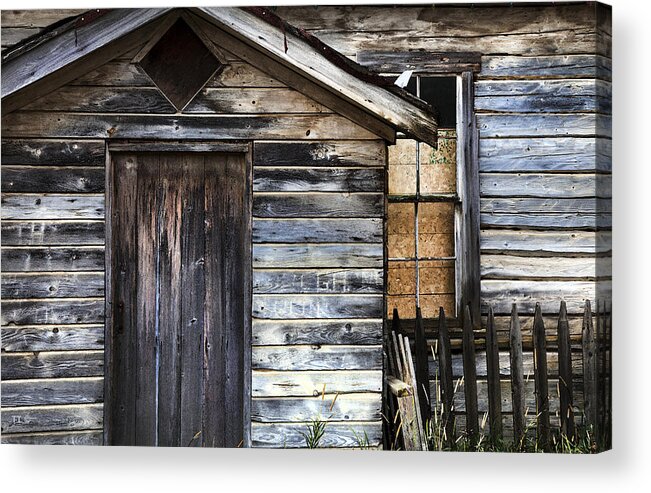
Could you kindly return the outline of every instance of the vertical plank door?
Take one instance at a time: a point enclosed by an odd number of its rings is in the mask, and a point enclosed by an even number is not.
[[[245,438],[249,372],[247,354],[250,335],[250,230],[249,177],[244,154],[193,152],[112,152],[111,186],[110,269],[111,305],[107,328],[107,382],[106,423],[108,444],[115,445],[234,447],[242,445]]]

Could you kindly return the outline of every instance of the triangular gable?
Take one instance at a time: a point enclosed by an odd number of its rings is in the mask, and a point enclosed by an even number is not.
[[[436,142],[436,123],[429,106],[397,88],[388,86],[387,80],[370,72],[281,20],[265,9],[255,8],[189,8],[184,10],[186,17],[194,20],[192,28],[201,33],[203,39],[211,39],[216,47],[221,46],[271,74],[278,79],[389,141],[393,141],[397,130],[431,144]],[[86,22],[72,21],[69,29],[34,40],[21,50],[10,50],[2,64],[2,104],[4,113],[8,113],[94,69],[127,51],[135,43],[152,38],[172,9],[118,9],[105,12]]]

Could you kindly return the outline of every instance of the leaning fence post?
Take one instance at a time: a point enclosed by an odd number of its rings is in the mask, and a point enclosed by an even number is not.
[[[445,439],[448,445],[454,444],[454,421],[453,406],[454,390],[452,368],[450,339],[444,309],[440,306],[439,311],[438,355],[438,364],[441,389],[442,409],[442,420],[445,432]]]
[[[534,367],[534,374],[536,398],[536,411],[538,423],[538,438],[540,445],[544,448],[548,448],[550,441],[550,431],[549,398],[547,372],[546,335],[540,304],[536,303],[533,327]]]
[[[519,449],[523,444],[525,429],[525,406],[524,383],[522,337],[517,308],[517,306],[514,302],[512,305],[509,337],[510,355],[510,368],[512,400],[514,439],[515,446]]]
[[[597,365],[598,369],[597,374],[597,397],[598,401],[597,410],[597,414],[599,421],[599,428],[600,434],[598,442],[603,449],[606,441],[606,374],[607,364],[606,341],[606,305],[603,300],[600,304],[597,300],[597,342],[598,360]]]
[[[595,438],[597,437],[597,400],[596,377],[596,349],[595,336],[593,326],[591,305],[589,300],[586,300],[583,318],[582,337],[583,363],[584,408],[585,415],[588,427]]]
[[[562,301],[560,307],[557,332],[557,336],[559,369],[560,409],[561,431],[567,437],[571,440],[574,440],[573,384],[569,324],[567,317],[566,302]]]
[[[463,337],[462,341],[465,403],[466,407],[466,432],[473,443],[476,443],[476,439],[478,434],[478,404],[477,387],[475,346],[473,326],[469,305],[464,308],[463,321]]]
[[[417,306],[416,310],[415,345],[415,369],[417,386],[417,390],[420,406],[420,412],[423,423],[423,427],[427,430],[431,417],[431,410],[429,390],[429,380],[428,357],[427,344],[423,322],[421,308]]]
[[[493,308],[489,306],[486,334],[486,347],[489,411],[490,434],[493,443],[496,443],[502,437],[502,420],[501,397],[499,350],[494,318]]]

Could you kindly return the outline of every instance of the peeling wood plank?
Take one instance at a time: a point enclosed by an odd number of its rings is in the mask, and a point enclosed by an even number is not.
[[[3,220],[0,226],[3,246],[36,246],[90,245],[99,246],[105,244],[105,225],[103,220],[85,221],[13,221]]]
[[[2,219],[27,220],[70,219],[104,219],[104,195],[42,194],[16,194],[2,193]]]
[[[285,168],[258,166],[254,168],[253,192],[384,192],[385,168]]]
[[[386,166],[386,148],[382,140],[370,141],[351,142],[339,141],[305,142],[254,142],[253,162],[254,166],[341,166],[371,166],[382,167]]]
[[[382,392],[382,370],[361,370],[349,371],[343,370],[325,371],[253,371],[252,376],[252,397],[291,397],[308,396],[319,397],[324,393],[328,395],[368,392]]]
[[[317,217],[382,217],[384,212],[384,195],[373,193],[359,193],[353,194],[339,193],[283,194],[255,193],[253,199],[253,215],[257,217],[300,217],[304,218]]]
[[[2,347],[3,352],[50,351],[99,350],[104,348],[104,325],[55,325],[53,326],[24,326],[20,327],[8,326],[0,328]]]
[[[380,346],[329,346],[313,345],[311,346],[254,346],[252,350],[252,369],[257,370],[287,370],[291,371],[306,370],[378,370],[382,368],[382,351]]]
[[[253,242],[258,243],[309,243],[313,242],[334,243],[381,243],[383,239],[383,221],[379,218],[358,218],[348,219],[344,218],[288,219],[254,218],[253,223]]]
[[[376,345],[381,343],[382,335],[382,319],[368,320],[361,319],[341,320],[272,320],[254,319],[252,329],[252,344],[257,345],[280,345],[319,344]]]
[[[321,294],[344,293],[383,293],[383,270],[366,270],[362,269],[348,270],[302,270],[253,270],[253,294],[275,294],[292,293],[303,294],[308,293]]]
[[[77,430],[102,429],[103,421],[103,404],[80,404],[78,405],[23,407],[5,408],[1,409],[2,421],[2,433],[14,433],[44,431]]]
[[[104,246],[82,247],[64,247],[3,247],[1,253],[1,264],[3,272],[24,272],[35,271],[42,272],[65,271],[104,271]]]
[[[377,422],[335,423],[326,426],[322,439],[319,443],[319,448],[360,448],[377,447],[381,446],[382,428],[382,421]],[[309,431],[307,423],[286,424],[278,423],[271,424],[253,423],[251,427],[252,439],[252,446],[258,448],[306,448],[305,436]]]
[[[2,380],[29,379],[40,379],[103,376],[104,351],[58,351],[54,352],[2,353]]]
[[[66,141],[34,139],[8,139],[4,138],[0,147],[3,165],[38,165],[53,166],[60,165],[71,166],[75,165],[86,166],[104,166],[105,156],[105,145],[103,141],[90,141],[70,140]]]
[[[93,193],[104,192],[104,168],[76,167],[38,167],[14,166],[2,165],[2,192],[55,193],[67,192],[74,193]]]
[[[11,137],[91,138],[162,139],[168,140],[181,139],[211,140],[308,139],[376,140],[377,136],[343,117],[333,114],[311,115],[206,115],[202,116],[170,115],[85,114],[18,111],[5,115],[2,121],[3,135]]]
[[[252,311],[254,317],[268,319],[290,319],[323,318],[343,319],[352,318],[379,318],[382,314],[383,296],[377,295],[254,295]]]
[[[47,300],[9,301],[2,301],[2,325],[28,325],[61,324],[90,324],[103,322],[104,316],[104,299],[81,300],[77,299],[49,299]]]
[[[320,417],[329,423],[343,421],[375,421],[381,419],[381,405],[382,397],[380,393],[369,394],[355,394],[315,397],[253,398],[252,403],[251,418],[252,422],[304,422]]]
[[[379,244],[352,244],[345,244],[271,245],[253,244],[253,268],[341,268],[345,267],[358,268],[380,268],[383,264],[383,246]]]
[[[32,406],[43,405],[72,404],[95,403],[101,402],[103,398],[103,377],[90,377],[88,378],[46,379],[30,380],[17,380],[3,381],[1,385],[2,407]]]
[[[66,273],[44,274],[24,274],[4,273],[1,280],[1,294],[3,299],[46,298],[57,298],[102,297],[104,293],[104,273]]]

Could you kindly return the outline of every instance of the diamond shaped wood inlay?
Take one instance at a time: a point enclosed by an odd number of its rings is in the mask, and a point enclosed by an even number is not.
[[[161,91],[179,111],[185,107],[222,66],[219,61],[183,19],[178,19],[142,59],[139,63],[141,67]]]

